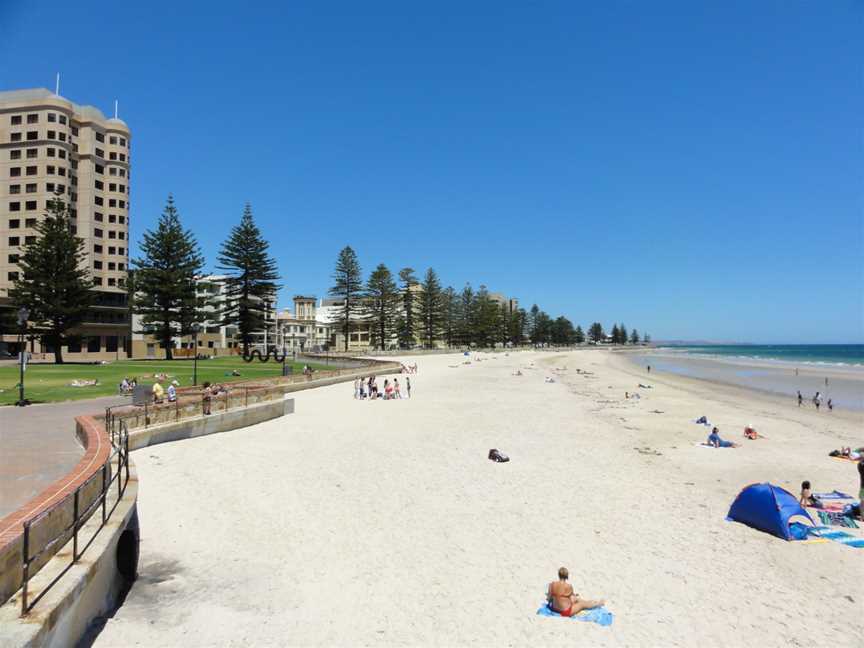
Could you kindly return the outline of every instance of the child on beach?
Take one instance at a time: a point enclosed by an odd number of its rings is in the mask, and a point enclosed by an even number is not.
[[[801,489],[801,493],[799,499],[799,503],[803,506],[807,506],[819,508],[821,507],[821,503],[817,498],[813,496],[810,481],[806,480],[802,482]]]
[[[394,378],[393,389],[393,397],[396,399],[401,399],[402,397],[400,391],[400,386],[397,378]]]

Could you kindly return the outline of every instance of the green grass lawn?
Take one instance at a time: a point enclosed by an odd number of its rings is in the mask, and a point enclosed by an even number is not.
[[[169,361],[119,361],[104,365],[72,365],[32,364],[28,366],[25,375],[25,397],[33,403],[75,400],[118,394],[120,381],[125,377],[137,377],[139,384],[152,383],[154,373],[165,373],[172,379],[177,379],[182,387],[192,386],[193,361],[184,359]],[[238,356],[198,360],[198,385],[206,381],[223,383],[281,376],[281,364],[273,361],[262,363],[256,359],[247,364]],[[10,405],[18,400],[18,389],[19,367],[15,365],[0,366],[0,405]],[[69,384],[75,379],[82,380],[98,379],[99,385],[81,387],[73,387]],[[303,363],[293,363],[294,373],[302,373]],[[327,365],[311,365],[316,370],[328,369]],[[242,374],[238,377],[229,375],[234,368]]]

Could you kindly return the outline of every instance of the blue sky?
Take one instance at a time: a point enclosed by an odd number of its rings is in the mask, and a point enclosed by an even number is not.
[[[0,0],[0,89],[52,86],[57,70],[62,74],[61,95],[112,112],[114,98],[133,133],[132,238],[154,224],[169,191],[174,194],[185,224],[196,232],[209,263],[248,200],[281,268],[284,305],[294,293],[326,294],[336,254],[347,243],[357,250],[365,272],[384,261],[394,271],[408,264],[421,272],[432,265],[449,285],[482,284],[581,323],[623,321],[658,338],[777,342],[864,342],[864,229],[862,225],[864,4],[854,0],[831,2],[548,2],[534,3],[464,2],[267,3],[173,2],[121,3]]]

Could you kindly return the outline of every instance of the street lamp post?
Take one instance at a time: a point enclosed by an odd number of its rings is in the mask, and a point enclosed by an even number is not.
[[[21,307],[18,312],[18,322],[20,329],[19,338],[20,342],[19,367],[19,399],[15,404],[22,407],[29,404],[24,395],[24,374],[26,363],[26,327],[30,312],[26,307]]]
[[[201,326],[197,323],[192,324],[193,348],[194,355],[193,366],[193,386],[197,386],[197,372],[198,350],[198,345],[197,340],[200,327]]]

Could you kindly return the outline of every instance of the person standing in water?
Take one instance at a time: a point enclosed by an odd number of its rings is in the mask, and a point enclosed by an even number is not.
[[[649,373],[650,375],[651,370],[651,366],[649,365],[647,365],[647,373]]]
[[[799,389],[797,393],[798,404],[799,408],[802,406],[803,402],[803,397]]]

